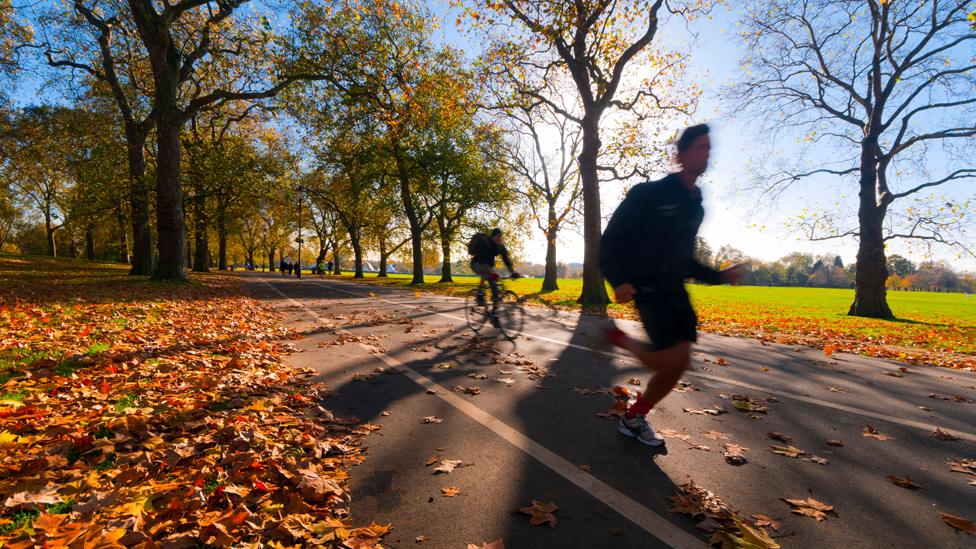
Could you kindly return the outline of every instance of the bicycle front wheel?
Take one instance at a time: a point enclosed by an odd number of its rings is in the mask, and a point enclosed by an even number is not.
[[[524,321],[524,309],[521,300],[515,292],[507,290],[502,293],[501,299],[497,306],[496,315],[498,322],[498,328],[503,335],[509,340],[513,339],[521,332]]]
[[[481,328],[484,324],[487,318],[487,308],[485,304],[485,299],[483,296],[480,305],[478,301],[478,289],[472,289],[466,294],[465,301],[465,313],[467,324],[474,332],[478,333]]]

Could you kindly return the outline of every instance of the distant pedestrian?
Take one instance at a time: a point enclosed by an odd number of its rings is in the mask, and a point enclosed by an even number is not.
[[[326,273],[332,273],[334,265],[333,261],[329,260],[326,264]]]

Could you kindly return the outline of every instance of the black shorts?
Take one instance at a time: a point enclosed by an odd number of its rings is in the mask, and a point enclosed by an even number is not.
[[[682,341],[697,342],[697,317],[686,292],[662,292],[638,293],[635,304],[642,322],[655,350],[663,350],[674,346]]]

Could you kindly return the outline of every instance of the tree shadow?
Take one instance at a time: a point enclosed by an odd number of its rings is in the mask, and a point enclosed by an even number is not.
[[[655,547],[664,545],[599,500],[469,418],[463,417],[449,404],[385,365],[382,370],[350,382],[350,371],[326,373],[317,379],[333,386],[335,413],[354,416],[363,423],[381,422],[389,408],[416,410],[414,420],[400,427],[407,432],[378,431],[384,439],[370,439],[387,450],[369,455],[368,473],[354,478],[353,512],[363,511],[378,519],[399,513],[398,522],[404,532],[420,531],[441,502],[436,486],[457,482],[467,493],[493,489],[493,495],[473,493],[472,498],[493,498],[492,509],[512,509],[528,506],[536,499],[557,504],[560,526],[554,529],[530,525],[527,516],[516,513],[473,519],[486,534],[485,542],[501,537],[510,547]],[[616,419],[608,420],[596,415],[610,410],[613,398],[606,394],[582,395],[573,391],[574,387],[608,388],[628,373],[617,368],[607,355],[578,348],[592,346],[601,332],[601,319],[583,316],[575,320],[568,343],[555,358],[539,339],[521,336],[512,341],[498,337],[486,326],[485,337],[447,330],[386,350],[387,354],[447,390],[476,386],[486,387],[482,395],[455,394],[571,463],[586,466],[595,478],[690,532],[695,522],[666,511],[669,501],[664,497],[676,494],[676,484],[654,463],[654,457],[668,453],[666,447],[656,451],[616,432]],[[433,454],[472,462],[475,467],[461,469],[442,479],[419,467]],[[538,326],[559,320],[558,327],[565,330],[567,322],[542,308],[528,308],[526,325]],[[430,502],[410,501],[411,490],[404,486],[408,482],[432,482]],[[456,430],[437,425],[423,425],[420,418],[427,415],[459,418],[467,427]],[[452,513],[469,504],[472,516],[480,503],[459,498],[451,501]],[[373,326],[369,322],[342,325],[343,331]],[[407,314],[418,319],[437,313],[414,309]],[[420,357],[410,350],[428,346],[433,352]],[[509,388],[495,380],[502,377],[516,380]],[[410,516],[403,523],[402,508],[411,505]],[[348,298],[317,292],[316,298]],[[466,482],[466,476],[478,476],[478,485]],[[491,438],[491,444],[475,443]],[[437,311],[459,309],[451,306]]]

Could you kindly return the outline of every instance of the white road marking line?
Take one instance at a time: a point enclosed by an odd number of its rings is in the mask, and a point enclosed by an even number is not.
[[[384,353],[372,353],[376,349],[360,342],[361,347],[389,366],[404,370],[406,376],[426,390],[436,391],[435,395],[525,453],[576,485],[656,538],[674,548],[700,548],[705,546],[703,541],[683,530],[624,494],[582,470],[557,454],[551,451],[495,417],[456,395],[434,381]],[[283,298],[303,309],[319,323],[327,324],[325,320],[301,302],[287,296],[276,287],[263,279],[259,279],[270,287]]]
[[[692,371],[687,371],[686,375],[753,390],[766,392],[774,395],[878,420],[931,432],[938,426],[934,424],[896,417],[886,414],[828,401],[805,395],[725,378],[718,376]],[[466,319],[424,307],[399,302],[349,291],[330,284],[314,283],[325,288],[360,297],[369,297],[396,305],[425,310],[438,315],[466,323]],[[627,355],[593,348],[529,333],[522,331],[520,335],[563,346],[592,352],[615,358],[632,358]],[[970,442],[976,442],[976,434],[952,429],[941,429]]]

